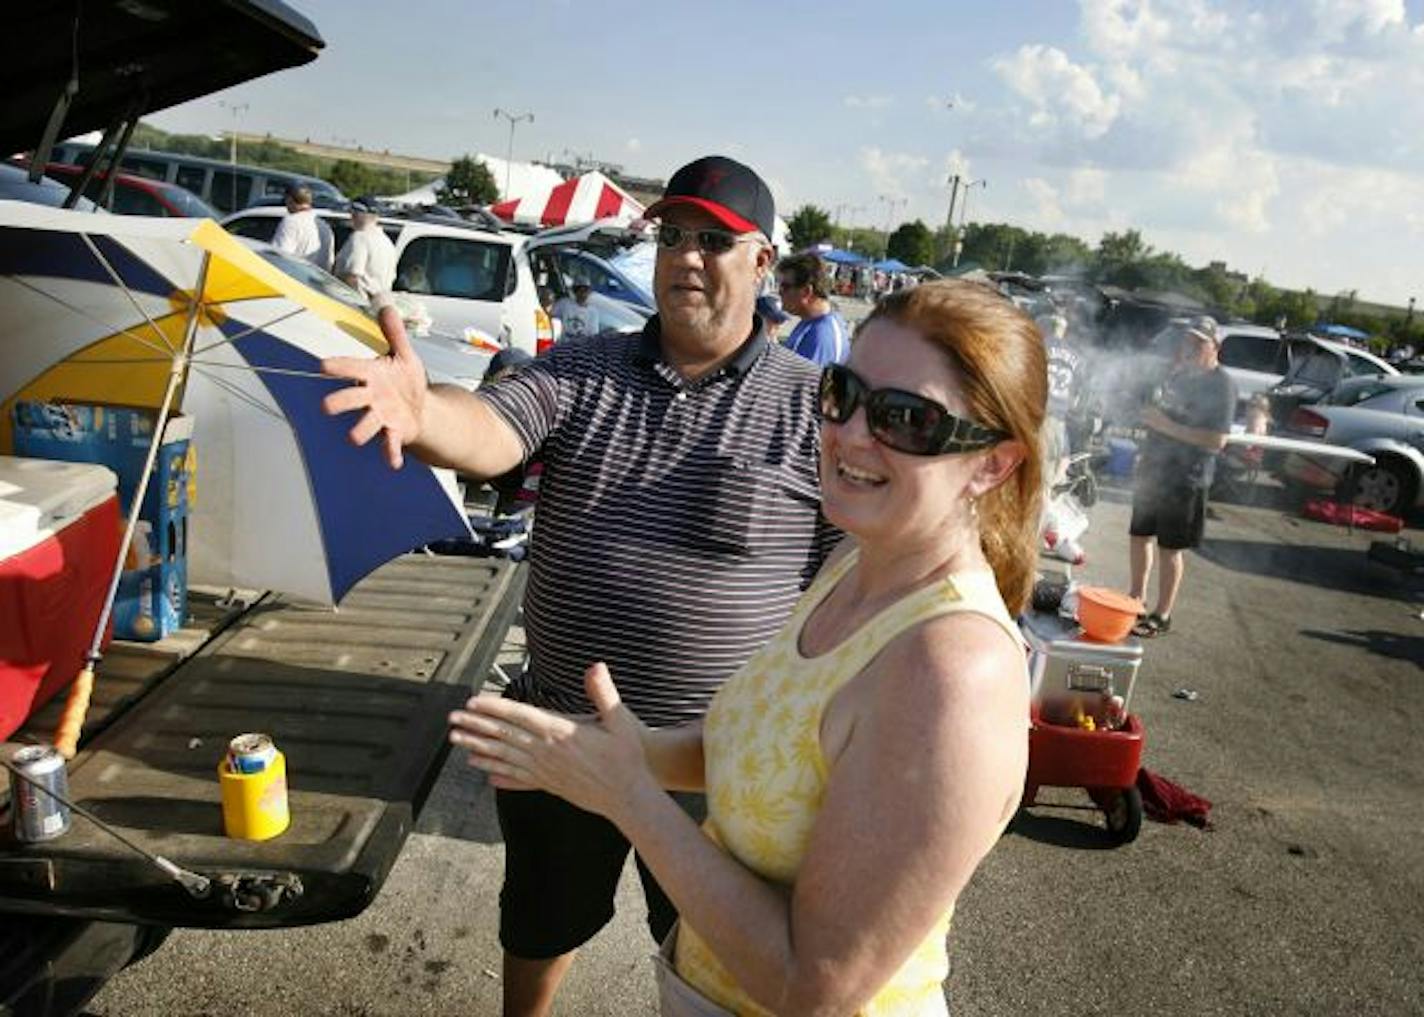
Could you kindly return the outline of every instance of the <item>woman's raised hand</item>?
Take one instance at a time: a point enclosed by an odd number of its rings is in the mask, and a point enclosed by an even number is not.
[[[378,323],[390,347],[389,355],[372,359],[342,357],[323,359],[321,369],[326,375],[355,382],[326,396],[322,404],[324,412],[333,415],[356,411],[364,411],[348,435],[353,443],[361,447],[378,435],[382,435],[386,459],[394,470],[403,464],[403,447],[419,438],[427,388],[426,372],[408,337],[403,323],[395,307],[387,305],[378,312]]]
[[[489,772],[492,786],[509,790],[543,789],[587,810],[615,819],[639,781],[654,782],[645,760],[640,722],[623,706],[606,664],[591,664],[585,675],[585,689],[597,712],[592,716],[572,717],[494,696],[473,696],[464,708],[450,714],[451,744],[469,750],[471,764]]]

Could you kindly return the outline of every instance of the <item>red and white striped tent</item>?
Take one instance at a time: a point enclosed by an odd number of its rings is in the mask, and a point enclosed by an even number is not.
[[[628,222],[641,216],[644,207],[600,172],[592,171],[577,177],[567,180],[541,193],[534,193],[493,205],[490,210],[497,216],[507,221],[551,226],[611,219]]]

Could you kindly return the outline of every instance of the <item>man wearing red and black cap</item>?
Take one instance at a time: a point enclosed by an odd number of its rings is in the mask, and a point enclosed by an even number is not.
[[[735,160],[712,155],[678,169],[647,215],[658,220],[654,289],[658,310],[638,338],[611,333],[557,346],[515,374],[474,394],[452,386],[430,386],[395,313],[383,310],[380,322],[393,350],[389,358],[327,362],[327,373],[361,383],[326,398],[327,412],[360,412],[351,435],[359,445],[380,436],[394,465],[406,446],[422,458],[477,478],[497,476],[538,455],[544,462],[524,606],[531,665],[505,694],[564,713],[592,713],[582,676],[594,661],[607,662],[624,703],[651,732],[661,758],[688,759],[686,787],[700,782],[700,719],[716,689],[778,630],[838,537],[819,513],[817,371],[813,364],[769,340],[753,306],[772,263],[773,198],[758,174]],[[506,849],[505,881],[500,896],[506,1014],[547,1014],[577,948],[606,925],[630,845],[614,825],[540,791],[498,791],[497,806]],[[664,939],[677,913],[640,861],[653,937]],[[457,716],[451,741],[468,747],[468,731]],[[680,801],[694,815],[703,807],[697,796]]]

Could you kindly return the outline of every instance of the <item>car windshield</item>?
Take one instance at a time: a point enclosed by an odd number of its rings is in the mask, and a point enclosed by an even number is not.
[[[1343,382],[1323,401],[1328,405],[1352,406],[1389,391],[1391,387],[1376,380],[1360,380]]]
[[[364,312],[368,312],[368,305],[359,292],[342,281],[307,261],[291,257],[272,248],[257,249],[259,255],[291,277],[337,301]]]
[[[162,188],[162,192],[166,200],[172,205],[177,208],[183,217],[216,219],[220,217],[220,213],[210,205],[186,189],[176,185],[167,185]]]

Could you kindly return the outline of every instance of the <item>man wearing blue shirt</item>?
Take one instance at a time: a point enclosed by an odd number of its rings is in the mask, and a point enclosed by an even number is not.
[[[783,259],[777,266],[778,288],[784,311],[800,319],[785,343],[792,351],[822,366],[846,361],[849,353],[849,330],[845,321],[832,307],[823,264],[818,256],[811,254],[800,254]]]

